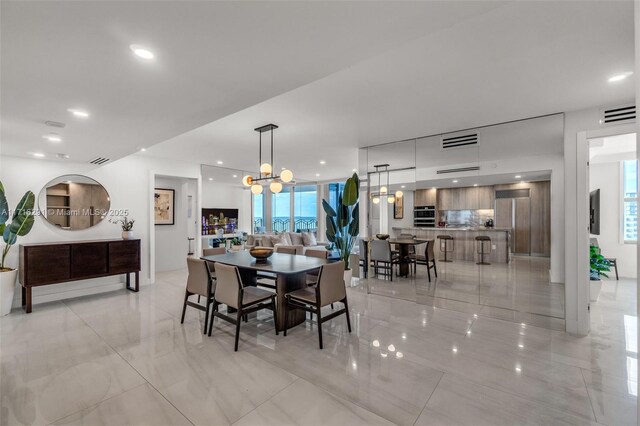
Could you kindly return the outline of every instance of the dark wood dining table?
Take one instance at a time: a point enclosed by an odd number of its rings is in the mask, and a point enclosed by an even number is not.
[[[246,250],[219,255],[205,256],[200,259],[210,262],[217,262],[238,267],[244,286],[256,286],[258,271],[276,275],[276,299],[277,307],[276,326],[279,331],[283,330],[285,322],[284,311],[284,294],[307,286],[306,276],[307,272],[316,270],[330,261],[325,259],[281,253],[275,253],[264,263],[257,262]],[[305,312],[301,310],[289,310],[287,320],[288,327],[292,327],[305,321]]]
[[[424,240],[408,238],[397,238],[388,240],[390,244],[397,246],[399,251],[399,276],[407,277],[409,273],[409,265],[412,261],[409,256],[409,247],[414,246],[421,244],[427,243],[429,240]]]

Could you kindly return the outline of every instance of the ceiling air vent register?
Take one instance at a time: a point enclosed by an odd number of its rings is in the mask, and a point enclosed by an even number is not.
[[[437,170],[436,174],[460,173],[465,172],[477,171],[481,169],[480,168],[479,166],[472,166],[470,167],[454,168]]]
[[[607,108],[602,111],[602,117],[599,124],[605,125],[620,124],[626,122],[635,121],[636,115],[636,105],[628,105],[626,106],[622,106]]]
[[[88,162],[92,164],[101,165],[106,163],[111,160],[110,159],[102,157],[98,157]]]
[[[442,135],[441,144],[441,149],[444,150],[470,148],[478,146],[479,141],[477,132],[469,132],[465,133],[451,134]]]

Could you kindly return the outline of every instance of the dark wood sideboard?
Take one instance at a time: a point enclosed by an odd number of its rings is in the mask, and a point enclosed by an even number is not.
[[[126,274],[126,288],[135,292],[139,291],[139,273],[141,268],[140,239],[127,240],[99,240],[53,243],[20,244],[19,261],[19,280],[22,287],[22,306],[26,306],[26,313],[32,312],[32,287],[122,274]],[[135,274],[135,287],[130,286],[130,272]]]

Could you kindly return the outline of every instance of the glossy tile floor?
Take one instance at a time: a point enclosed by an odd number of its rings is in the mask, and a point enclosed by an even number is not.
[[[559,330],[565,330],[564,284],[549,282],[549,259],[540,257],[514,256],[512,262],[508,264],[477,265],[473,262],[457,261],[449,263],[437,262],[438,278],[431,269],[431,283],[427,279],[426,266],[418,265],[416,274],[405,278],[394,276],[393,282],[381,277],[376,278],[370,273],[368,279],[362,280],[362,284],[368,286],[369,293],[408,300],[422,304],[471,313],[480,313],[485,316]]]
[[[306,424],[313,425],[392,424],[443,425],[587,424],[636,425],[637,353],[634,281],[606,282],[599,301],[592,308],[593,333],[588,337],[576,338],[561,332],[366,293],[366,287],[354,280],[348,292],[354,332],[347,334],[344,315],[324,324],[325,350],[318,350],[316,324],[296,326],[287,337],[275,336],[270,314],[260,313],[242,328],[239,353],[232,350],[233,327],[217,320],[212,338],[201,335],[202,313],[190,308],[184,326],[179,321],[186,272],[159,273],[157,284],[145,286],[136,294],[125,290],[36,306],[29,316],[18,310],[0,319],[0,424],[56,424],[117,425],[139,424],[256,425]]]

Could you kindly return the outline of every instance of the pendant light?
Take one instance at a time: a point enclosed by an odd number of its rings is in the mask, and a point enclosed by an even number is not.
[[[273,131],[279,127],[274,124],[269,124],[253,129],[260,133],[259,142],[259,175],[256,177],[249,175],[244,176],[242,180],[243,185],[250,187],[253,194],[261,194],[264,188],[261,182],[268,183],[271,192],[276,194],[281,192],[283,188],[282,183],[290,183],[293,179],[293,172],[287,169],[281,171],[280,175],[274,176],[273,172],[274,168],[273,160],[274,156],[273,141]],[[262,162],[262,134],[265,132],[270,132],[270,145],[271,149],[270,162]]]
[[[381,197],[386,197],[386,201],[389,203],[394,203],[398,199],[402,198],[404,194],[400,189],[394,193],[389,193],[390,181],[390,171],[388,170],[389,164],[380,164],[378,165],[374,165],[375,171],[374,173],[378,175],[378,185],[379,191],[372,194],[372,202],[379,205]],[[386,185],[381,185],[381,174],[386,172],[386,179],[387,177]]]

